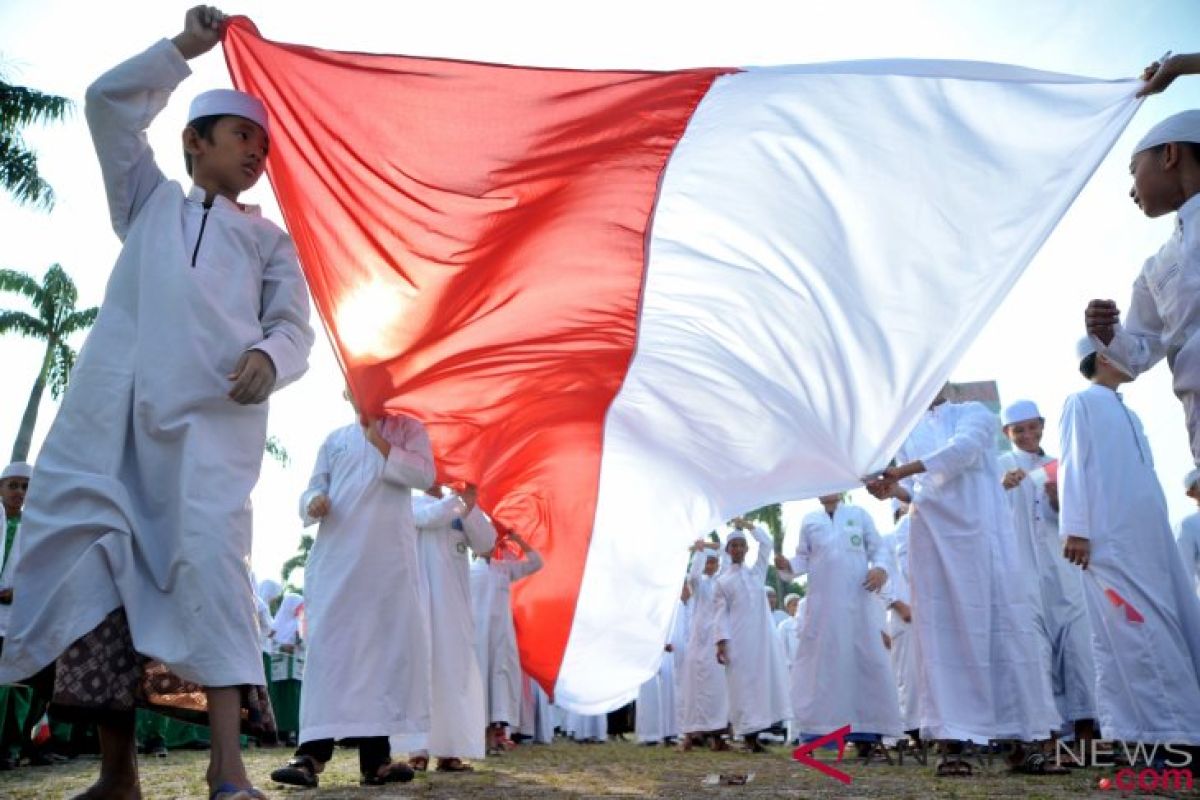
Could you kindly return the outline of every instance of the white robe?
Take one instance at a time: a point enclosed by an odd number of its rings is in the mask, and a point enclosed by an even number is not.
[[[685,733],[697,733],[713,731],[725,728],[729,721],[729,699],[724,667],[716,659],[717,624],[716,575],[707,576],[702,573],[707,556],[700,554],[693,557],[687,578],[693,594],[688,604],[692,606],[686,648],[682,663],[681,691],[677,702],[679,729]]]
[[[567,711],[564,718],[563,725],[564,730],[571,739],[578,742],[606,742],[608,737],[608,721],[607,714],[585,715]]]
[[[518,729],[521,734],[528,737],[536,744],[551,744],[554,738],[555,720],[554,713],[548,696],[537,682],[523,672],[522,679],[522,700],[520,718]]]
[[[982,743],[992,739],[1044,740],[1061,725],[1050,688],[1049,648],[1031,575],[1021,571],[995,453],[999,427],[998,419],[979,403],[941,404],[927,411],[902,446],[899,461],[922,460],[927,470],[910,481],[913,494],[909,542],[909,568],[921,735],[927,739],[969,740]]]
[[[469,583],[469,549],[479,552],[490,550],[495,542],[495,528],[477,506],[464,515],[465,506],[457,496],[450,494],[441,499],[422,494],[412,498],[414,520],[419,530],[419,550],[428,595],[432,648],[432,687],[431,728],[428,743],[421,748],[434,757],[482,758],[485,754],[485,695],[477,661],[474,657],[475,629]]]
[[[1124,315],[1123,325],[1118,325],[1110,346],[1100,348],[1136,376],[1149,369],[1165,357],[1170,365],[1173,377],[1173,389],[1182,402],[1194,460],[1200,465],[1200,195],[1194,195],[1179,208],[1172,235],[1157,253],[1146,261],[1134,284],[1132,296]]]
[[[1177,535],[1177,545],[1185,571],[1192,579],[1192,583],[1198,594],[1200,594],[1200,511],[1185,518],[1181,521]]]
[[[891,553],[891,560],[895,569],[890,571],[888,581],[881,593],[881,597],[887,609],[887,620],[885,629],[891,640],[889,656],[896,685],[901,722],[905,731],[916,730],[920,726],[918,710],[917,673],[910,622],[905,622],[896,610],[891,607],[892,603],[899,601],[909,605],[911,611],[911,597],[908,581],[908,558],[909,516],[903,516],[893,533],[883,538]]]
[[[4,525],[0,529],[0,559],[3,563],[3,567],[0,571],[0,590],[7,589],[12,589],[16,563],[19,558],[21,535],[19,524],[13,538],[10,553],[7,541],[6,531],[9,518],[6,511],[0,505],[0,521]],[[11,604],[0,605],[0,638],[6,637],[12,608]]]
[[[1060,472],[1061,530],[1064,535],[1090,539],[1089,567],[1083,571],[1086,603],[1092,623],[1099,725],[1104,739],[1200,745],[1200,603],[1179,560],[1170,529],[1165,498],[1155,473],[1151,452],[1140,422],[1112,389],[1096,385],[1067,398],[1060,425],[1063,457]]]
[[[791,674],[792,721],[800,733],[823,734],[849,724],[855,732],[897,736],[902,732],[895,682],[881,635],[884,621],[879,597],[861,586],[871,566],[892,570],[887,552],[870,516],[861,507],[839,504],[832,517],[821,509],[804,516],[795,556],[790,560],[793,574],[808,575],[806,624]]]
[[[307,525],[316,522],[305,512],[312,499],[322,493],[330,498],[330,510],[322,520],[305,569],[305,613],[308,632],[304,683],[300,711],[300,742],[330,738],[427,735],[430,730],[431,670],[429,617],[422,588],[423,578],[411,502],[411,488],[428,488],[435,476],[430,440],[419,421],[399,416],[386,418],[380,432],[392,446],[386,460],[356,423],[332,432],[320,448],[307,492],[302,495],[300,509]]]
[[[283,597],[269,628],[268,638],[270,649],[270,670],[267,676],[271,682],[289,680],[303,681],[306,656],[306,645],[301,624],[304,611],[304,598],[295,592],[286,592]],[[291,652],[285,652],[282,648],[289,645]]]
[[[1051,683],[1059,713],[1067,723],[1095,718],[1095,668],[1091,647],[1091,628],[1087,613],[1080,571],[1063,558],[1057,516],[1044,489],[1027,476],[1013,489],[1005,491],[1009,503],[1018,550],[1022,561],[1037,577],[1043,617],[1051,647]],[[1052,458],[1015,450],[1001,455],[998,460],[1002,472],[1018,469],[1028,473],[1051,462]]]
[[[635,735],[638,742],[656,742],[678,736],[679,732],[676,710],[676,665],[683,662],[674,650],[681,637],[679,630],[685,623],[686,606],[681,602],[677,606],[672,622],[670,638],[667,643],[672,649],[663,653],[658,671],[640,687],[636,702],[635,721]]]
[[[750,529],[759,546],[754,565],[731,564],[717,575],[716,588],[718,613],[717,632],[718,640],[727,640],[729,662],[726,672],[729,695],[730,721],[735,736],[756,733],[790,717],[790,701],[785,667],[763,588],[774,549],[772,540],[759,526]]]
[[[511,606],[511,583],[532,574],[542,567],[542,559],[536,551],[530,551],[523,560],[476,558],[471,565],[470,579],[473,613],[476,627],[475,646],[487,697],[488,722],[518,725],[521,705],[521,670]]]
[[[34,675],[118,607],[124,607],[136,651],[167,664],[179,676],[206,686],[261,684],[262,667],[252,585],[246,567],[251,550],[250,495],[261,470],[268,405],[240,405],[229,399],[229,375],[247,349],[263,350],[275,365],[278,390],[302,375],[313,340],[305,287],[290,239],[273,223],[220,197],[212,207],[195,267],[192,262],[203,212],[197,200],[165,177],[155,163],[144,130],[190,70],[174,44],[165,40],[100,77],[88,90],[86,112],[105,182],[113,225],[124,246],[113,269],[99,315],[83,347],[60,408],[37,459],[24,512],[22,555],[14,580],[15,600],[0,671],[0,684]]]

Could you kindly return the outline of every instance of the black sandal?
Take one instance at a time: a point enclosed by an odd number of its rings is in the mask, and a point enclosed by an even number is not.
[[[474,768],[471,764],[464,762],[461,759],[454,757],[448,758],[438,758],[436,768],[436,772],[473,772]]]
[[[1032,752],[1027,754],[1021,763],[1011,767],[1011,772],[1018,774],[1044,776],[1054,776],[1071,774],[1069,770],[1052,762],[1047,756],[1039,752]]]
[[[393,783],[405,783],[413,780],[415,772],[408,764],[401,762],[388,762],[382,774],[377,771],[373,774],[362,774],[359,785],[370,786],[378,786]]]
[[[271,772],[270,778],[277,783],[306,788],[314,788],[318,786],[319,782],[318,774],[323,767],[315,759],[307,755],[298,755],[289,760],[285,766]]]
[[[973,766],[967,761],[957,757],[943,758],[936,766],[936,777],[973,777]]]

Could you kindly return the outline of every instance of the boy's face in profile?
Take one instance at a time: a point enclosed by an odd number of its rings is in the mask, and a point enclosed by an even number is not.
[[[1147,217],[1155,218],[1177,210],[1181,202],[1178,184],[1178,159],[1184,155],[1178,145],[1169,144],[1160,148],[1152,148],[1135,154],[1130,163],[1130,172],[1133,179],[1130,196]],[[1172,163],[1176,164],[1176,169],[1167,168]]]
[[[239,116],[224,116],[218,120],[207,137],[200,136],[191,129],[185,130],[185,147],[192,156],[193,164],[192,178],[196,185],[233,199],[256,184],[263,172],[268,149],[267,133],[255,122]]]
[[[20,515],[23,506],[29,482],[28,478],[15,476],[4,479],[0,484],[0,500],[3,504],[6,514],[10,516]]]
[[[1004,431],[1014,446],[1021,451],[1029,453],[1035,453],[1039,451],[1044,429],[1044,421],[1040,419],[1022,420],[1004,427]]]

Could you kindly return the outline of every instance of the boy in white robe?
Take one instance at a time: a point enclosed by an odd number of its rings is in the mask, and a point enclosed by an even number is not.
[[[794,557],[776,556],[776,568],[786,575],[808,575],[807,601],[809,617],[791,674],[792,717],[801,734],[822,735],[848,723],[860,742],[878,741],[880,736],[898,737],[901,731],[897,693],[882,636],[883,612],[877,594],[887,580],[890,558],[869,514],[860,507],[844,504],[840,493],[820,497],[823,509],[805,515]]]
[[[24,679],[54,664],[54,703],[61,713],[100,720],[102,759],[97,793],[112,797],[137,794],[133,706],[170,707],[184,697],[203,697],[212,732],[208,784],[217,800],[255,797],[239,749],[239,723],[251,734],[272,727],[264,687],[253,596],[246,564],[251,550],[250,494],[261,469],[269,395],[302,375],[313,340],[305,285],[289,237],[237,199],[262,177],[268,148],[267,117],[262,102],[241,92],[220,89],[195,98],[183,134],[184,161],[194,185],[188,192],[164,176],[149,147],[145,129],[190,71],[186,62],[218,44],[226,17],[211,6],[188,10],[183,31],[107,72],[87,89],[85,110],[106,186],[111,221],[123,244],[99,312],[39,457],[23,530],[23,555],[15,576],[15,601],[0,674],[0,683]],[[120,641],[124,657],[109,659],[101,675],[92,667],[103,662],[103,642]]]
[[[726,538],[726,550],[731,562],[727,570],[722,570],[716,581],[717,614],[717,660],[725,665],[729,691],[730,719],[733,735],[742,737],[749,753],[767,752],[758,739],[759,733],[788,718],[790,701],[783,658],[763,589],[774,546],[770,537],[762,528],[739,517],[732,521],[735,527]],[[744,564],[748,550],[746,531],[755,537],[758,549],[754,565]]]
[[[1200,596],[1200,510],[1182,519],[1176,532],[1177,544],[1185,571],[1192,579],[1196,592]],[[1187,496],[1200,505],[1200,468],[1190,471],[1184,480]]]
[[[657,672],[640,687],[636,701],[634,733],[639,744],[653,746],[661,742],[665,745],[672,744],[679,733],[676,709],[676,672],[682,668],[683,648],[681,641],[686,634],[681,631],[686,628],[687,601],[690,597],[690,590],[685,582],[679,603],[673,616],[668,636]]]
[[[713,750],[729,750],[722,734],[729,724],[729,699],[724,666],[717,661],[714,653],[719,612],[717,603],[716,580],[721,561],[717,543],[707,540],[696,540],[691,549],[693,554],[687,578],[690,594],[691,610],[685,654],[682,660],[681,688],[678,705],[679,728],[683,734],[680,744],[681,751],[687,751],[707,737]]]
[[[287,765],[272,772],[272,779],[283,784],[314,787],[338,740],[358,746],[361,784],[374,785],[412,780],[414,772],[407,764],[391,761],[389,736],[427,738],[430,728],[430,631],[410,491],[430,487],[435,476],[431,445],[423,426],[415,419],[397,415],[363,425],[360,421],[332,432],[321,446],[308,488],[300,499],[300,514],[306,525],[321,523],[305,568],[305,618],[308,631],[304,681],[300,707],[300,745]],[[387,620],[386,635],[381,634],[380,620]]]
[[[1173,390],[1183,404],[1193,457],[1200,466],[1200,108],[1175,114],[1156,125],[1136,144],[1129,168],[1133,178],[1132,198],[1147,217],[1155,218],[1175,211],[1176,223],[1169,239],[1155,255],[1146,260],[1134,285],[1123,325],[1116,304],[1110,300],[1092,300],[1085,311],[1086,332],[1098,342],[1101,350],[1134,378],[1166,358],[1173,377]]]
[[[1073,727],[1076,740],[1092,740],[1095,735],[1095,668],[1091,652],[1091,631],[1079,572],[1062,558],[1058,522],[1058,488],[1056,480],[1047,479],[1046,467],[1057,463],[1041,449],[1044,421],[1036,405],[1027,399],[1007,405],[1002,414],[1003,431],[1014,447],[997,458],[1003,473],[1002,483],[1008,500],[1021,561],[1036,574],[1043,618],[1051,646],[1051,680],[1057,707],[1064,720]]]
[[[541,557],[516,531],[509,531],[506,537],[498,540],[492,550],[477,554],[477,559],[472,563],[470,580],[473,610],[476,627],[476,656],[479,662],[487,698],[488,720],[485,743],[489,754],[495,755],[515,745],[506,734],[507,725],[518,723],[521,703],[521,670],[510,598],[511,584],[540,570],[543,564]],[[514,546],[522,556],[516,559],[511,551]]]
[[[894,500],[894,517],[897,526],[891,534],[883,537],[885,544],[889,549],[893,568],[889,573],[888,580],[880,594],[887,610],[886,632],[889,640],[888,650],[897,689],[900,716],[904,731],[917,742],[920,738],[920,725],[917,711],[916,666],[910,629],[912,621],[911,598],[908,577],[908,546],[909,527],[908,504]]]
[[[921,737],[942,741],[944,758],[938,763],[938,776],[971,774],[972,764],[958,757],[962,740],[985,744],[994,739],[1043,741],[1061,726],[1049,683],[1049,651],[1033,579],[1021,569],[994,450],[999,421],[981,403],[947,403],[941,392],[901,447],[897,462],[867,487],[879,499],[894,497],[912,503],[909,543],[909,564],[913,642],[918,669],[918,699]],[[1059,771],[1039,757],[1036,768],[1048,773]]]
[[[1150,448],[1138,417],[1126,407],[1116,388],[1133,378],[1104,353],[1097,353],[1090,338],[1079,345],[1080,370],[1092,385],[1066,399],[1060,425],[1063,455],[1060,473],[1061,529],[1065,538],[1064,557],[1083,569],[1085,598],[1092,623],[1099,727],[1106,740],[1200,746],[1200,604],[1178,557],[1169,523],[1165,498],[1155,473]]]
[[[418,528],[420,556],[428,591],[429,622],[432,636],[432,689],[431,728],[427,743],[410,753],[409,763],[415,770],[426,770],[430,753],[434,756],[438,772],[462,772],[474,769],[463,758],[484,758],[485,694],[477,660],[472,655],[476,636],[469,582],[469,551],[491,551],[496,539],[495,528],[476,504],[477,489],[468,485],[460,495],[437,485],[427,493],[412,496],[414,519]]]

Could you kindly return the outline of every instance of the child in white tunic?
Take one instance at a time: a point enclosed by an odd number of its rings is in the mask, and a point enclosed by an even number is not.
[[[1138,417],[1126,407],[1116,388],[1132,379],[1108,355],[1095,353],[1091,340],[1080,342],[1081,372],[1092,382],[1089,388],[1067,398],[1062,415],[1061,521],[1065,558],[1082,568],[1086,603],[1092,623],[1099,727],[1105,739],[1129,742],[1200,745],[1200,604],[1179,560],[1170,528],[1165,498],[1154,470],[1151,452]]]
[[[1041,449],[1044,421],[1036,405],[1027,399],[1007,405],[1002,414],[1003,431],[1013,445],[1012,451],[999,455],[998,462],[1004,472],[1002,481],[1011,511],[1017,547],[1023,563],[1036,576],[1042,612],[1051,648],[1051,680],[1057,706],[1066,723],[1072,726],[1076,740],[1094,739],[1095,698],[1094,693],[1095,669],[1091,652],[1091,627],[1088,619],[1080,573],[1062,558],[1058,521],[1058,487],[1055,481],[1045,471],[1058,463]]]
[[[239,750],[239,725],[262,729],[269,724],[252,585],[246,565],[251,549],[250,494],[261,469],[269,394],[302,375],[313,340],[303,279],[289,237],[238,200],[263,174],[268,147],[267,113],[260,100],[228,89],[202,94],[192,103],[183,137],[185,163],[194,185],[189,192],[167,179],[154,160],[144,131],[190,71],[186,62],[218,44],[226,17],[203,5],[187,12],[184,31],[107,72],[87,89],[86,114],[106,186],[111,221],[123,244],[98,315],[39,459],[25,518],[23,556],[14,581],[16,599],[0,671],[0,683],[28,677],[54,663],[54,704],[63,711],[100,718],[101,776],[93,794],[130,797],[138,792],[134,746],[134,706],[181,708],[185,700],[202,699],[211,728],[209,787],[218,800],[254,797]],[[120,657],[106,658],[105,642],[120,642]],[[103,675],[88,670],[106,660]]]
[[[317,786],[317,776],[332,757],[336,740],[358,745],[362,784],[370,785],[411,780],[414,772],[406,763],[391,762],[389,736],[410,737],[410,741],[423,740],[430,732],[431,681],[431,640],[410,490],[428,488],[436,477],[430,443],[422,424],[406,416],[392,416],[366,425],[355,423],[332,432],[320,449],[310,482],[300,501],[301,516],[307,525],[321,523],[305,569],[307,650],[300,710],[300,746],[286,766],[272,772],[272,780],[290,785]],[[380,634],[381,619],[388,619],[387,635]]]

